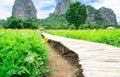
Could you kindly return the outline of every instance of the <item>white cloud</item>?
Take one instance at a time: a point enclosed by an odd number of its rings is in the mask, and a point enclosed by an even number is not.
[[[117,20],[120,21],[120,8],[119,10],[120,4],[120,0],[100,0],[99,2],[95,2],[91,5],[97,9],[99,9],[101,7],[105,7],[109,8],[113,10],[117,17]]]
[[[12,6],[14,2],[14,0],[0,0],[0,19],[6,19],[7,17],[11,15]]]
[[[6,6],[7,5],[8,6],[13,4],[14,2],[14,0],[0,0],[0,5]]]
[[[88,4],[92,4],[92,1],[90,0],[79,0],[83,3]]]
[[[55,0],[33,0],[38,12],[38,16],[37,14],[38,18],[45,18],[49,16],[50,15],[48,14],[53,12],[55,8],[56,2]],[[49,7],[49,9],[45,10],[42,9],[46,7]],[[54,6],[55,7],[50,7],[50,6]]]
[[[52,8],[51,11],[48,10],[38,13],[37,17],[38,15],[38,18],[46,18],[50,15],[49,14],[53,12]]]

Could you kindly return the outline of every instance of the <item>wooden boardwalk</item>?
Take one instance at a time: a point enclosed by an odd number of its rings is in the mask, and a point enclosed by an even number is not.
[[[81,73],[85,76],[83,77],[120,77],[120,48],[104,44],[90,42],[81,40],[77,40],[63,37],[52,35],[45,33],[43,33],[43,35],[51,40],[58,42],[59,42],[66,47],[77,54],[80,60],[79,63],[82,66],[83,72]]]

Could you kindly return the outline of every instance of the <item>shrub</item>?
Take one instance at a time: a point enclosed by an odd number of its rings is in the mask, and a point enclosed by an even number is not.
[[[45,65],[46,64],[48,59],[47,60],[46,54],[47,56],[47,52],[44,44],[41,39],[38,32],[29,30],[0,30],[0,38],[1,36],[0,41],[0,77],[43,77],[43,74],[47,72],[47,69]]]
[[[78,28],[81,29],[105,29],[109,27],[120,28],[120,25],[111,25],[103,24],[99,25],[95,23],[97,22],[91,22],[93,23],[85,24],[82,25]]]

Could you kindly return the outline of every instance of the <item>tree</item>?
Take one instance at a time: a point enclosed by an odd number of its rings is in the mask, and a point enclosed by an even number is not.
[[[22,22],[21,21],[21,20],[16,18],[15,16],[10,16],[12,17],[8,17],[6,21],[5,20],[2,24],[4,28],[13,28],[13,29],[17,28],[21,28],[21,27],[18,23]]]
[[[75,2],[70,3],[70,5],[68,9],[65,14],[65,17],[67,21],[71,24],[75,24],[73,25],[77,28],[75,29],[78,29],[80,25],[84,24],[87,17],[87,13],[86,6],[85,5],[80,3],[79,1],[75,1]]]
[[[8,17],[7,20],[2,23],[3,27],[6,28],[19,29],[27,29],[25,28],[30,29],[37,29],[39,25],[38,21],[40,21],[38,19],[34,18],[25,18],[23,19],[17,18],[14,16],[10,16],[12,17]]]

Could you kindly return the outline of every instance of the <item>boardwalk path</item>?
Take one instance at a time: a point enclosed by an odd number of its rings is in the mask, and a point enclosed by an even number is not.
[[[46,33],[43,34],[43,35],[51,40],[56,41],[60,43],[66,47],[70,50],[74,52],[78,55],[80,61],[79,62],[79,63],[82,67],[82,73],[84,76],[85,77],[120,77],[120,48],[104,44],[90,42],[81,40],[77,40],[63,37],[51,35]]]

